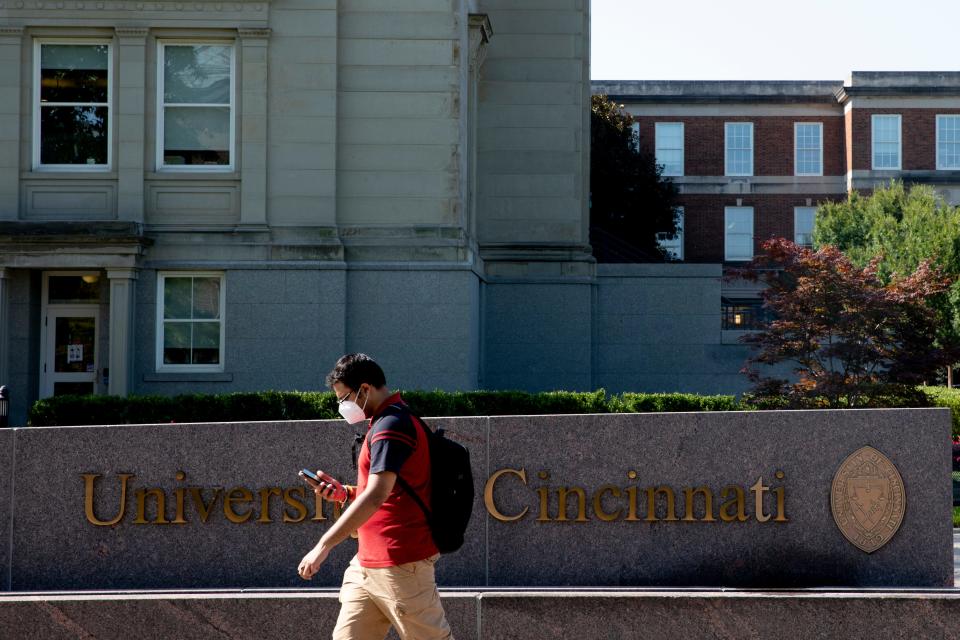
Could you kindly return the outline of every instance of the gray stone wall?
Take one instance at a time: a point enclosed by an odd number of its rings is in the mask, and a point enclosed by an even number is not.
[[[464,548],[440,561],[437,580],[444,586],[506,587],[511,586],[947,587],[953,584],[949,443],[950,417],[947,409],[449,418],[427,419],[470,448],[478,497]],[[9,575],[6,590],[303,587],[295,571],[299,559],[317,540],[334,516],[330,504],[318,509],[295,474],[300,467],[320,467],[345,480],[355,476],[349,455],[354,430],[339,420],[290,423],[183,424],[21,429],[0,433],[0,455],[15,456],[0,467],[0,535],[11,526],[1,544],[0,575]],[[899,470],[905,489],[906,510],[900,529],[886,545],[869,555],[842,537],[831,514],[830,487],[837,469],[849,455],[868,444],[885,454]],[[355,546],[349,540],[335,550],[310,587],[336,587]],[[723,521],[718,516],[721,486],[739,485],[745,494],[745,521]],[[661,497],[653,519],[646,507],[646,487],[672,487],[677,497],[677,521],[669,520]],[[699,502],[687,519],[682,488],[703,486],[715,492],[712,522]],[[489,504],[507,520],[493,517],[485,504],[487,480],[503,469],[511,470],[490,486]],[[638,492],[635,518],[630,516],[630,487]],[[751,489],[760,478],[765,492]],[[568,509],[560,510],[561,490]]]
[[[671,264],[665,265],[598,265],[595,340],[596,355],[594,385],[612,392],[630,391],[716,393],[740,393],[748,388],[748,380],[738,372],[750,354],[750,349],[736,341],[742,332],[722,332],[721,313],[722,265]]]

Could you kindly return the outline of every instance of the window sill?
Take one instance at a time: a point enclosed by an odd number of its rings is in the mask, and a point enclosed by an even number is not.
[[[233,373],[195,372],[158,372],[156,373],[148,373],[143,375],[143,382],[174,382],[178,383],[185,382],[233,382]]]
[[[179,170],[175,171],[145,172],[145,180],[151,181],[240,181],[240,174],[236,171],[184,171]]]
[[[81,180],[88,181],[93,179],[104,180],[118,180],[118,174],[116,171],[106,170],[81,170],[71,171],[49,170],[38,169],[30,171],[21,172],[21,180]]]

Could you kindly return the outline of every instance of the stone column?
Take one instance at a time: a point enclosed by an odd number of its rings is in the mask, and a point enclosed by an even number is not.
[[[133,389],[133,369],[135,342],[134,338],[135,284],[138,277],[138,269],[107,269],[107,275],[110,285],[109,364],[109,375],[108,394],[126,396]]]
[[[467,231],[471,238],[476,238],[476,220],[478,185],[477,179],[478,169],[478,155],[477,144],[478,138],[479,84],[480,71],[487,54],[487,46],[493,33],[488,14],[469,14],[468,108],[467,118],[468,138],[467,148],[468,160],[468,187],[467,202],[468,212]]]
[[[21,74],[23,27],[0,25],[0,220],[16,220],[19,216],[19,186]]]
[[[117,27],[116,31],[118,42],[117,58],[119,62],[118,72],[116,108],[117,155],[114,161],[118,176],[117,218],[121,221],[144,222],[144,173],[146,38],[149,29],[138,27]]]
[[[239,102],[241,110],[240,131],[241,192],[240,199],[240,225],[262,226],[267,224],[266,209],[266,197],[267,171],[266,166],[267,144],[267,95],[268,57],[267,48],[270,32],[269,28],[240,28],[239,41],[240,97]]]
[[[12,275],[8,269],[4,267],[0,267],[0,385],[5,385],[10,386],[9,350],[9,304],[10,276]]]

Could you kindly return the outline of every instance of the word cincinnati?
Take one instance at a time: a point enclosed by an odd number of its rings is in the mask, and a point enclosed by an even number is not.
[[[504,468],[492,474],[486,484],[484,492],[485,507],[492,517],[502,522],[518,521],[532,515],[531,506],[537,514],[536,522],[587,522],[591,520],[639,522],[744,522],[750,521],[788,523],[786,512],[786,488],[782,485],[766,485],[761,475],[752,486],[726,485],[717,492],[707,486],[694,486],[675,489],[664,484],[645,487],[606,484],[592,491],[576,486],[552,486],[545,484],[533,489],[537,497],[532,504],[518,497],[530,489],[526,469]],[[496,491],[509,494],[512,498],[510,507],[497,503],[494,495]],[[539,471],[536,476],[543,481],[551,480],[549,471]],[[786,479],[783,471],[775,471],[774,478],[779,481]],[[628,480],[637,480],[637,471],[628,471]]]

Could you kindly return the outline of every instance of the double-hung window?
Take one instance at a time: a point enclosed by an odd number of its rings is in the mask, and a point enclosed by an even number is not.
[[[188,43],[172,42],[159,42],[157,167],[164,170],[213,171],[229,171],[235,167],[235,49],[233,43]]]
[[[816,207],[795,207],[794,212],[794,242],[798,245],[809,248],[813,247],[813,234],[815,221]]]
[[[667,233],[658,233],[656,236],[659,248],[663,251],[668,259],[678,261],[683,260],[683,239],[684,207],[675,207],[676,215],[675,219],[676,225],[676,233],[672,235]]]
[[[901,118],[900,114],[888,115],[873,114],[872,119],[872,169],[877,170],[901,170]]]
[[[821,123],[799,123],[794,124],[795,130],[795,176],[823,176],[823,132]]]
[[[663,166],[662,176],[684,176],[684,123],[667,123],[657,122],[655,126],[655,153],[656,163]]]
[[[736,122],[738,123],[725,123],[725,176],[753,176],[753,123]]]
[[[754,258],[754,224],[752,207],[725,207],[725,261],[748,261]]]
[[[33,168],[38,169],[77,170],[109,170],[112,159],[111,145],[112,49],[110,42],[84,40],[58,41],[36,40],[34,47],[34,105]]]
[[[157,371],[223,371],[224,353],[224,277],[222,273],[206,273],[169,272],[158,274],[157,353]]]
[[[937,115],[936,125],[937,145],[937,170],[955,170],[960,169],[960,115]]]

